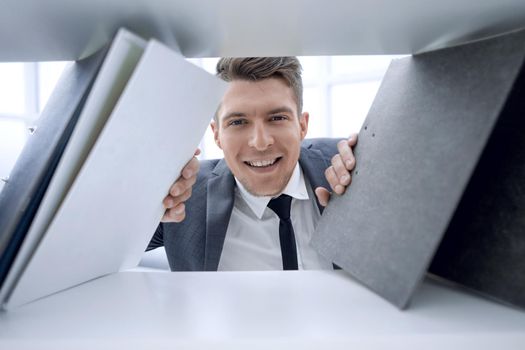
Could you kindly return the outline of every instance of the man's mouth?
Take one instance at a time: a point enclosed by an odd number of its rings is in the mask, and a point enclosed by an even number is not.
[[[269,167],[275,164],[283,158],[281,157],[277,157],[277,158],[261,160],[244,161],[245,164],[251,167],[258,168],[264,168]]]

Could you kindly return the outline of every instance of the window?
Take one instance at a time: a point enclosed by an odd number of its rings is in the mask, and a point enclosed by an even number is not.
[[[0,178],[7,180],[9,174],[29,135],[29,129],[36,121],[59,76],[66,63],[62,62],[47,62],[45,63],[0,63]],[[5,181],[0,181],[0,191],[3,187]]]

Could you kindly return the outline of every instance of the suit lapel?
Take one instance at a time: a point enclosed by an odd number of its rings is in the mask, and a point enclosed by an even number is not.
[[[227,229],[234,203],[234,196],[235,180],[224,160],[220,160],[212,172],[212,177],[208,180],[207,191],[206,243],[205,250],[205,254],[204,269],[208,271],[216,271],[218,267]]]
[[[302,169],[311,186],[318,207],[321,214],[323,213],[324,208],[319,202],[315,193],[315,189],[318,187],[324,187],[330,190],[330,186],[327,181],[324,174],[324,170],[330,166],[329,162],[325,156],[323,156],[322,152],[316,149],[312,149],[311,146],[307,148],[301,148],[299,162]]]

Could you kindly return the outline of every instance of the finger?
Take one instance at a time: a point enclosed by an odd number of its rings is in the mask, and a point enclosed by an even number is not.
[[[184,203],[185,202],[190,198],[192,193],[192,189],[190,188],[187,190],[182,194],[174,197],[170,195],[166,196],[164,200],[163,201],[163,205],[165,209],[170,209],[176,206],[180,203]]]
[[[326,188],[322,187],[318,187],[315,189],[315,193],[317,197],[320,204],[324,207],[326,207],[328,203],[330,197],[330,193]]]
[[[331,163],[334,168],[334,169],[339,180],[339,184],[344,185],[342,186],[346,186],[350,185],[351,177],[349,172],[343,163],[342,159],[340,155],[341,154],[336,154],[332,159]]]
[[[325,170],[325,176],[333,191],[338,194],[342,194],[344,192],[345,188],[345,187],[341,185],[334,169],[332,165]]]
[[[191,187],[179,196],[176,197],[168,196],[164,199],[163,204],[166,209],[165,217],[171,217],[175,215],[176,216],[180,213],[180,209],[179,204],[181,204],[188,200],[191,197],[192,193],[192,189]],[[174,210],[170,212],[170,209],[174,209]]]
[[[350,135],[348,139],[348,144],[350,147],[354,147],[357,143],[358,139],[358,134],[356,133],[354,133]]]
[[[200,164],[198,159],[194,157],[192,157],[192,159],[186,164],[181,173],[181,176],[186,179],[188,179],[197,174],[200,167]]]
[[[174,205],[185,202],[191,197],[192,193],[192,187],[190,187],[184,192],[180,195],[175,197],[173,197],[174,203]]]
[[[181,177],[174,183],[170,189],[169,193],[172,197],[176,197],[180,195],[185,192],[188,188],[190,188],[195,184],[196,180],[196,176],[194,176],[187,179],[182,177]]]
[[[167,195],[163,200],[163,205],[165,209],[169,209],[173,207],[175,204],[174,198],[170,195]]]
[[[197,148],[194,153],[194,156],[197,156],[201,154],[201,150],[198,148]]]
[[[350,144],[349,146],[350,140],[351,139],[347,140],[342,140],[337,143],[337,147],[343,163],[344,163],[345,167],[347,170],[351,170],[354,168],[355,164],[355,159]]]
[[[166,211],[163,216],[162,221],[163,222],[180,222],[184,220],[185,216],[185,207],[184,203],[179,203],[178,205],[173,208],[166,210]]]
[[[174,214],[171,210],[166,212],[161,220],[161,222],[167,223],[171,222],[178,223],[182,222],[185,218],[185,213],[178,214]]]

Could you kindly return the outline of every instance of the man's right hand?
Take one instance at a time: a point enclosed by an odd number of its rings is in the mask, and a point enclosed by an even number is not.
[[[163,200],[163,204],[166,209],[161,221],[164,222],[179,222],[183,221],[186,215],[184,202],[190,198],[192,193],[192,186],[195,184],[200,165],[198,160],[195,156],[200,155],[200,151],[198,148],[195,152],[194,156],[185,166],[182,170],[181,175],[170,188],[169,193]]]

